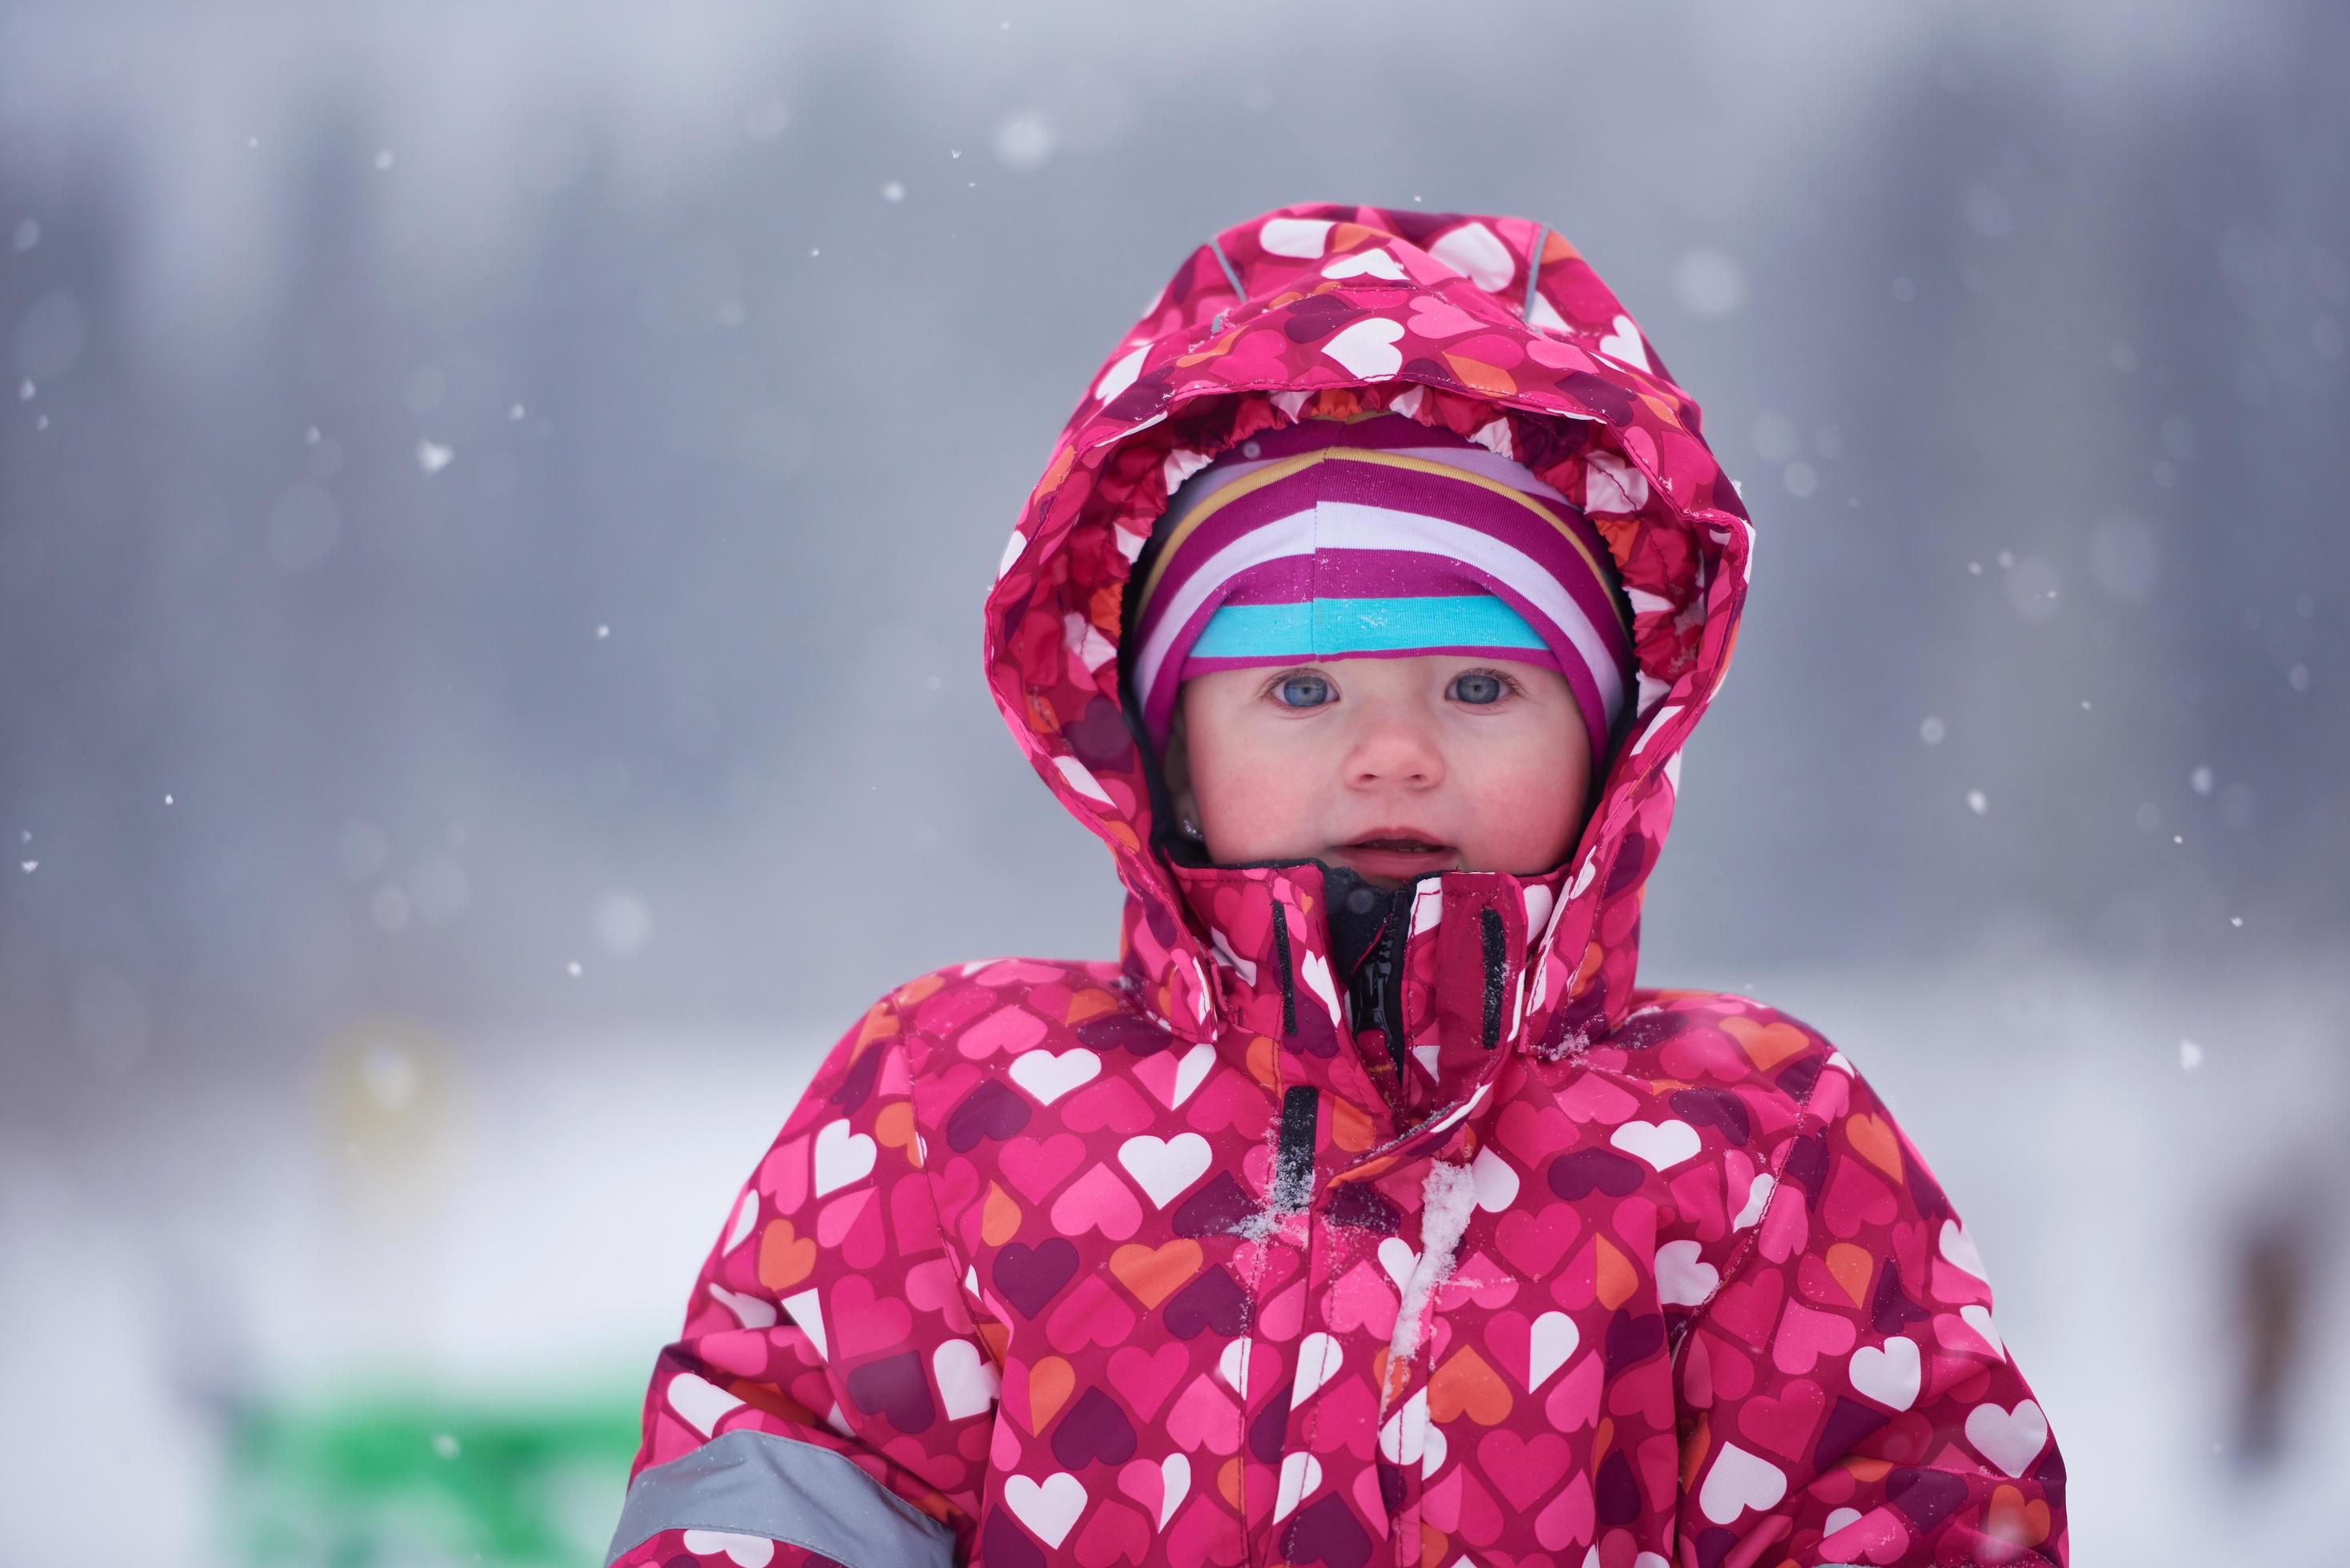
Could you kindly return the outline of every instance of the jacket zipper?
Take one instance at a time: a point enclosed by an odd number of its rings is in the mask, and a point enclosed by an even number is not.
[[[1399,1092],[1402,1084],[1407,1050],[1402,1035],[1401,966],[1399,961],[1400,939],[1408,929],[1406,913],[1409,906],[1398,898],[1392,908],[1362,967],[1368,1013],[1366,1024],[1378,1033],[1396,1072]]]
[[[1388,1052],[1401,1083],[1408,1052],[1403,1023],[1401,940],[1409,927],[1404,909],[1399,907],[1388,932],[1383,934],[1375,978],[1376,994],[1375,1011],[1385,1030]]]

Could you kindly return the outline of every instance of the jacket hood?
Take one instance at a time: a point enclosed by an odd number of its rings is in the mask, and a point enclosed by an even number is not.
[[[990,688],[1016,740],[1060,803],[1108,846],[1128,895],[1121,959],[1142,1004],[1182,1039],[1213,1040],[1271,986],[1238,928],[1277,929],[1285,1007],[1295,1015],[1291,941],[1301,942],[1306,1012],[1340,1012],[1307,936],[1321,929],[1319,868],[1186,869],[1154,849],[1150,765],[1123,704],[1118,656],[1126,580],[1173,487],[1229,447],[1299,419],[1388,410],[1472,440],[1524,463],[1586,511],[1609,546],[1633,613],[1638,690],[1580,842],[1561,870],[1539,878],[1451,872],[1440,878],[1444,909],[1469,908],[1469,943],[1484,922],[1485,991],[1502,990],[1511,1044],[1550,1055],[1613,1028],[1630,1006],[1643,889],[1670,824],[1681,748],[1727,672],[1748,579],[1751,527],[1738,496],[1700,434],[1699,408],[1673,381],[1629,315],[1566,239],[1524,219],[1313,203],[1284,208],[1222,231],[1190,255],[1090,382],[1024,508],[986,602],[984,654]],[[1489,1002],[1482,1023],[1490,1056],[1497,1009]]]

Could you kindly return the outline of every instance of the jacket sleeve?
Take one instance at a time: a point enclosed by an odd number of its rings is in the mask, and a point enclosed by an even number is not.
[[[909,1053],[891,1002],[884,1000],[835,1045],[738,1199],[694,1286],[681,1336],[659,1354],[643,1410],[641,1443],[607,1563],[621,1568],[705,1563],[715,1568],[793,1568],[831,1563],[852,1568],[943,1568],[965,1561],[985,1468],[999,1366],[942,1238],[916,1126]]]
[[[1679,1535],[1694,1563],[1769,1567],[1860,1563],[1893,1568],[1952,1563],[2040,1568],[2066,1562],[2064,1468],[2042,1410],[2004,1347],[1991,1317],[1991,1294],[1974,1245],[1918,1153],[1844,1056],[1804,1030],[1808,1047],[1776,1074],[1776,1093],[1795,1096],[1794,1115],[1754,1118],[1777,1124],[1736,1212],[1720,1281],[1679,1337],[1675,1370],[1682,1446]]]

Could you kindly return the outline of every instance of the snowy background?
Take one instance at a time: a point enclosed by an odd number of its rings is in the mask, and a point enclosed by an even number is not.
[[[978,677],[978,596],[1084,377],[1174,264],[1212,230],[1284,201],[1360,200],[1529,215],[1578,243],[1695,393],[1762,533],[1737,675],[1691,752],[1674,841],[1650,889],[1644,980],[1750,992],[1835,1036],[1887,1093],[1982,1239],[2007,1334],[2066,1446],[2083,1562],[2309,1561],[2337,1535],[2350,1354],[2330,1329],[2350,1300],[2350,571],[2343,547],[2350,291],[2350,13],[2334,5],[180,5],[23,0],[0,11],[0,1563],[559,1561],[467,1492],[542,1485],[577,1562],[610,1527],[639,1383],[735,1190],[832,1035],[882,988],[941,962],[1002,951],[1107,954],[1116,893],[1097,846],[1052,806],[1003,733]],[[391,1433],[330,1477],[304,1432]],[[314,1521],[375,1499],[359,1546]]]

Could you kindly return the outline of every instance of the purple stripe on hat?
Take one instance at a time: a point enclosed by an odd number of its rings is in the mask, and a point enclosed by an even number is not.
[[[1543,669],[1555,669],[1555,662],[1540,651],[1517,647],[1461,645],[1440,649],[1374,649],[1345,654],[1346,659],[1419,657],[1436,653],[1457,657],[1515,662]],[[1270,668],[1265,659],[1245,657],[1217,658],[1194,656],[1187,659],[1185,669],[1186,679],[1201,673],[1237,669]]]
[[[1294,603],[1318,597],[1350,598],[1464,596],[1493,591],[1491,586],[1462,576],[1446,578],[1431,576],[1430,556],[1420,551],[1367,549],[1325,550],[1309,556],[1286,557],[1235,575],[1221,602],[1245,604]],[[1444,562],[1445,569],[1458,564]]]

